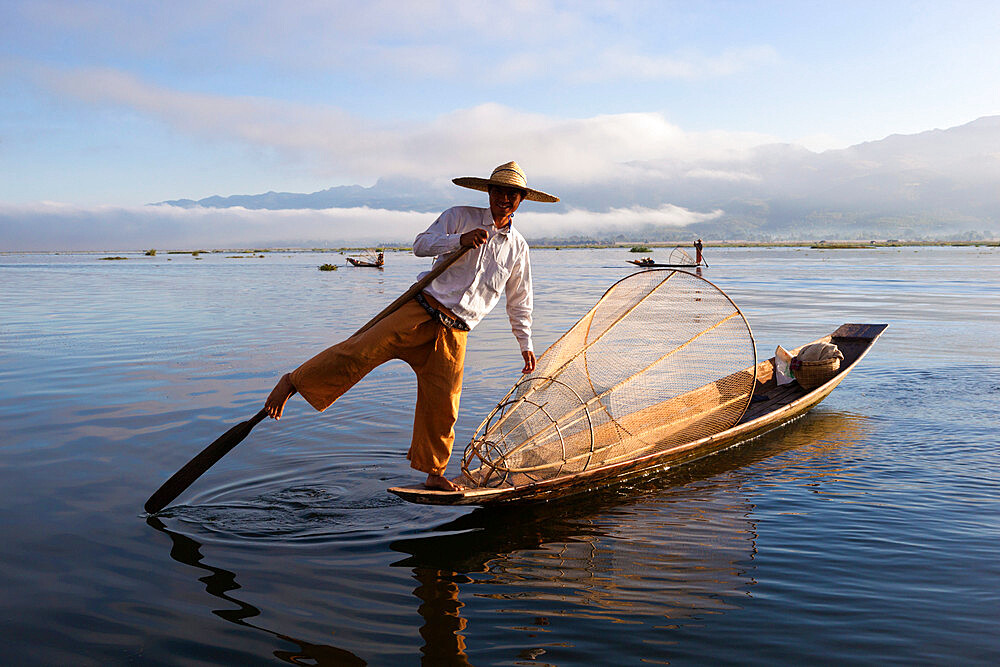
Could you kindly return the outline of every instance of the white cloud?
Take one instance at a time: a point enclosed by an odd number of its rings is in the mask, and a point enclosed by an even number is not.
[[[686,132],[659,113],[629,113],[600,115],[587,118],[566,118],[520,111],[500,104],[489,103],[448,113],[427,121],[380,122],[357,117],[330,106],[312,106],[259,98],[190,93],[153,85],[121,71],[102,69],[65,71],[45,70],[41,75],[58,93],[93,104],[121,106],[155,118],[181,132],[285,152],[312,165],[317,175],[326,178],[339,177],[355,182],[369,182],[381,176],[401,174],[439,180],[460,173],[476,174],[514,158],[521,163],[533,181],[591,183],[622,173],[624,163],[662,160],[674,163],[734,158],[753,147],[776,140],[771,136],[747,132]]]
[[[149,84],[121,70],[92,68],[68,71],[40,69],[40,76],[51,88],[64,95],[96,105],[118,105],[156,118],[181,131],[244,141],[256,145],[299,150],[310,148],[318,142],[325,147],[338,136],[349,136],[354,133],[356,124],[348,114],[330,107],[315,107],[260,98],[191,93]],[[331,129],[337,130],[334,139],[324,138]]]
[[[684,227],[692,224],[716,219],[723,215],[723,211],[719,209],[706,213],[697,212],[673,205],[666,205],[656,209],[643,207],[614,208],[606,212],[600,212],[572,209],[565,213],[531,213],[528,229],[521,229],[529,237],[545,237],[578,235],[587,235],[588,231],[613,232],[621,232],[642,227]]]
[[[762,180],[760,175],[751,173],[727,170],[700,168],[696,168],[690,170],[685,173],[685,177],[700,179],[736,182],[745,181],[758,182]]]
[[[251,210],[238,207],[221,209],[205,208],[188,209],[165,205],[130,207],[99,206],[85,207],[46,202],[32,205],[0,205],[0,236],[3,240],[3,250],[67,250],[136,249],[155,247],[178,249],[193,248],[227,248],[266,245],[309,245],[326,241],[336,243],[351,241],[411,241],[415,234],[430,224],[436,216],[432,214],[362,208],[315,210]]]
[[[849,147],[849,142],[842,138],[826,133],[819,133],[810,135],[799,137],[794,140],[795,144],[814,152],[822,152],[828,150],[842,149]]]
[[[197,249],[264,247],[314,247],[346,244],[411,243],[414,237],[433,222],[438,214],[363,208],[312,210],[252,210],[238,207],[222,209],[202,208],[187,209],[164,205],[133,207],[81,207],[57,203],[44,202],[31,205],[0,205],[0,251],[83,250]],[[648,225],[678,227],[717,218],[722,212],[697,213],[673,205],[655,209],[643,208],[613,209],[604,213],[576,210],[560,213],[518,213],[518,224],[528,238],[610,231],[621,231]]]

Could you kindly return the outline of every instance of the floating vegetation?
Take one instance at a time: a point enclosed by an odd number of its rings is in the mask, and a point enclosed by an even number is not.
[[[326,263],[328,264],[323,264],[318,267],[320,271],[336,271],[338,267],[336,265],[330,264]]]
[[[150,249],[145,252],[146,257],[147,256],[155,256],[157,251],[154,249]]]
[[[100,258],[102,260],[126,260],[127,258],[128,257],[120,256],[109,256]]]
[[[651,251],[650,247],[643,245],[636,245],[631,247],[630,252],[635,253],[647,253]]]

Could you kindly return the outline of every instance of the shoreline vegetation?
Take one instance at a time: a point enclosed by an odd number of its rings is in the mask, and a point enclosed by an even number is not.
[[[880,240],[862,241],[840,240],[759,242],[755,241],[704,241],[704,248],[796,248],[825,250],[886,248],[897,247],[1000,247],[1000,239],[961,241],[927,240],[912,241],[902,240]],[[162,255],[190,255],[196,258],[203,254],[227,254],[231,258],[263,257],[267,253],[331,253],[344,254],[369,250],[372,246],[346,246],[342,247],[324,247],[228,248],[188,250],[108,250],[0,250],[0,255],[53,254],[104,254],[111,252],[156,258],[158,252]],[[565,243],[533,243],[529,240],[531,249],[619,249],[629,252],[650,252],[660,249],[693,246],[693,243],[661,242]],[[413,247],[406,245],[380,244],[384,252],[411,252]],[[101,258],[104,259],[128,259],[122,256]]]

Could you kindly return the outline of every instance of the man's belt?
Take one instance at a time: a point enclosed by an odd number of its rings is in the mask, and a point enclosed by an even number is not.
[[[470,331],[469,325],[460,318],[451,316],[432,306],[427,300],[421,292],[418,292],[414,298],[432,318],[447,327],[462,331]]]

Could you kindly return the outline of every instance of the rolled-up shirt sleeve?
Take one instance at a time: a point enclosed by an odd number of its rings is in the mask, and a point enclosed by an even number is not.
[[[460,221],[455,213],[455,209],[448,209],[440,215],[428,229],[416,236],[413,246],[414,256],[429,257],[450,253],[458,249],[461,244],[461,232],[459,227]]]
[[[533,298],[530,264],[527,253],[523,253],[513,268],[505,286],[506,308],[512,331],[519,344],[521,351],[533,351],[531,333]]]

